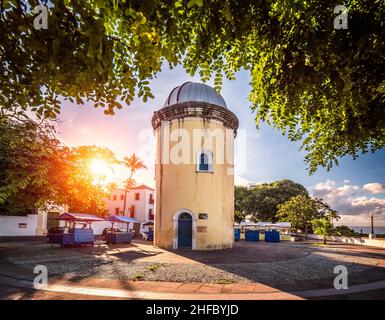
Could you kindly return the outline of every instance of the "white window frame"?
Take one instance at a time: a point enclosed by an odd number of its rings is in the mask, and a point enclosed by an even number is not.
[[[199,172],[213,172],[213,154],[211,150],[210,150],[204,149],[206,150],[200,150],[197,152],[196,159],[196,171]],[[206,154],[208,158],[208,170],[200,170],[200,158],[202,153]]]

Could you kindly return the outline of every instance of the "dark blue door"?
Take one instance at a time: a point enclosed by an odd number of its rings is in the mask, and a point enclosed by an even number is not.
[[[184,212],[179,216],[178,221],[178,248],[192,248],[192,218],[190,214],[186,212]]]

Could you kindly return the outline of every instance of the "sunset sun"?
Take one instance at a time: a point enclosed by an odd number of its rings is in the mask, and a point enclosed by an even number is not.
[[[90,169],[91,171],[95,176],[111,178],[113,177],[113,171],[112,169],[104,159],[92,159],[90,165]]]

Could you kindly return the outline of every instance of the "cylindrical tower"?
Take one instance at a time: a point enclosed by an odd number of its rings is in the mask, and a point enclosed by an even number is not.
[[[234,166],[234,141],[238,124],[238,119],[232,112],[228,110],[224,99],[210,86],[198,83],[187,82],[172,90],[163,108],[154,113],[152,120],[157,146],[155,173],[156,187],[156,199],[155,232],[154,245],[168,249],[189,248],[200,250],[222,249],[232,247],[234,239],[233,225],[234,217],[234,178],[233,174]]]

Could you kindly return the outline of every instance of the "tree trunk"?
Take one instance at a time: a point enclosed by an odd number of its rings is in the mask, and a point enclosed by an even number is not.
[[[127,191],[127,189],[123,190],[125,191],[124,196],[124,202],[123,213],[123,217],[125,215],[126,205]]]
[[[123,216],[125,215],[126,204],[127,192],[129,191],[127,187],[125,189],[124,197],[124,201]],[[133,177],[134,170],[131,169],[130,172],[130,176],[128,180],[131,181],[132,179],[132,175]]]
[[[325,236],[323,239],[323,244],[326,245],[327,238]]]
[[[308,237],[308,227],[306,223],[305,228],[305,238],[307,241]]]

